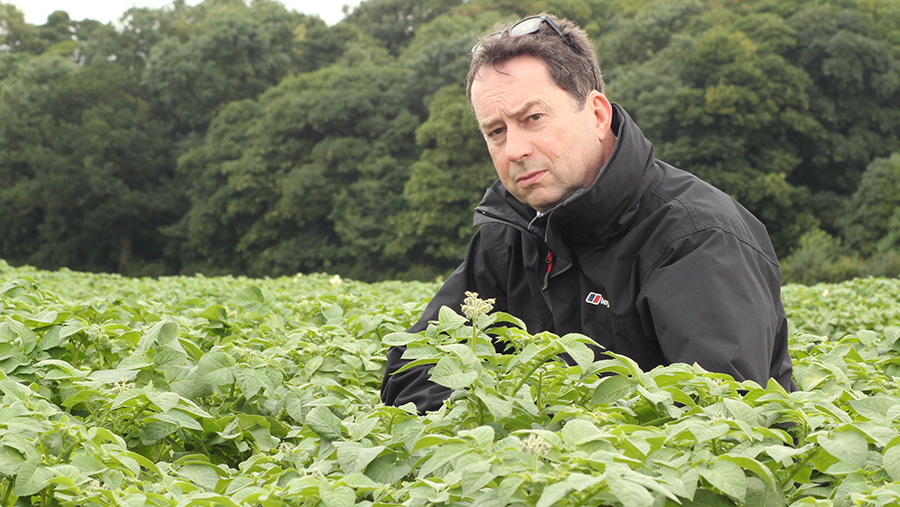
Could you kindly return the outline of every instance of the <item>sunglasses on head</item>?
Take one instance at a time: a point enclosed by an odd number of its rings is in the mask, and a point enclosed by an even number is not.
[[[535,33],[539,31],[542,24],[546,22],[564,41],[573,51],[580,54],[581,50],[569,35],[565,34],[555,22],[548,16],[544,14],[527,17],[522,19],[503,31],[495,33],[490,36],[506,34],[511,37],[518,37]],[[478,42],[472,49],[473,55],[480,47],[482,42]]]

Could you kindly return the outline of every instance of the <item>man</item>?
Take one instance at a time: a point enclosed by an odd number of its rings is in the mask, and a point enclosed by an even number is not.
[[[571,22],[546,15],[528,17],[482,39],[475,47],[467,81],[467,94],[499,177],[476,209],[475,232],[462,265],[447,280],[410,332],[422,331],[444,305],[458,310],[467,290],[496,300],[495,309],[515,315],[525,322],[529,332],[584,333],[608,350],[629,356],[645,370],[676,362],[697,363],[705,369],[764,384],[772,377],[788,390],[796,390],[787,348],[787,323],[780,298],[780,270],[765,227],[730,197],[692,175],[655,159],[652,146],[621,107],[607,101],[597,58],[585,33]],[[381,394],[384,402],[395,406],[413,401],[421,412],[438,409],[451,391],[428,380],[428,365],[391,375],[404,364],[402,348],[390,348]]]

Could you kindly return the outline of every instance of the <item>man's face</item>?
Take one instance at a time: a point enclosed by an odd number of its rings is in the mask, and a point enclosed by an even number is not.
[[[479,72],[472,85],[473,108],[498,175],[505,188],[520,201],[544,213],[581,189],[591,185],[608,157],[614,140],[610,132],[611,108],[605,96],[594,90],[588,97],[580,111],[571,95],[556,85],[542,60],[528,55],[516,57],[495,68],[486,65]]]

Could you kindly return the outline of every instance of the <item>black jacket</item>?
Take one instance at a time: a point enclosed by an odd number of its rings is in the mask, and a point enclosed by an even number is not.
[[[410,332],[421,331],[444,305],[458,312],[467,291],[475,291],[483,298],[496,298],[495,309],[512,314],[525,321],[529,332],[584,333],[607,349],[632,358],[645,370],[675,362],[696,363],[710,371],[728,373],[738,380],[753,380],[763,385],[772,377],[789,391],[796,390],[788,348],[788,326],[780,298],[781,278],[776,257],[765,227],[731,197],[692,175],[654,158],[653,147],[621,107],[613,104],[616,147],[593,184],[539,217],[533,209],[513,198],[497,180],[476,209],[475,225],[480,225],[470,243],[465,260],[446,281]],[[402,347],[388,350],[386,373],[381,390],[382,401],[395,406],[413,401],[421,412],[438,409],[451,391],[428,380],[429,365],[389,375],[404,364]]]

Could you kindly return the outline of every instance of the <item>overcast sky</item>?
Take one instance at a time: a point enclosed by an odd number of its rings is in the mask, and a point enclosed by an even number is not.
[[[149,7],[156,8],[170,4],[172,0],[3,0],[3,3],[12,4],[24,13],[26,21],[32,24],[41,25],[45,23],[48,15],[57,10],[66,11],[72,19],[77,20],[88,18],[97,20],[105,23],[117,19],[128,9],[132,7]],[[359,4],[361,0],[279,0],[288,8],[305,14],[318,14],[329,26],[343,19],[342,6],[347,5],[353,7]],[[197,5],[201,0],[187,0],[188,5]]]

